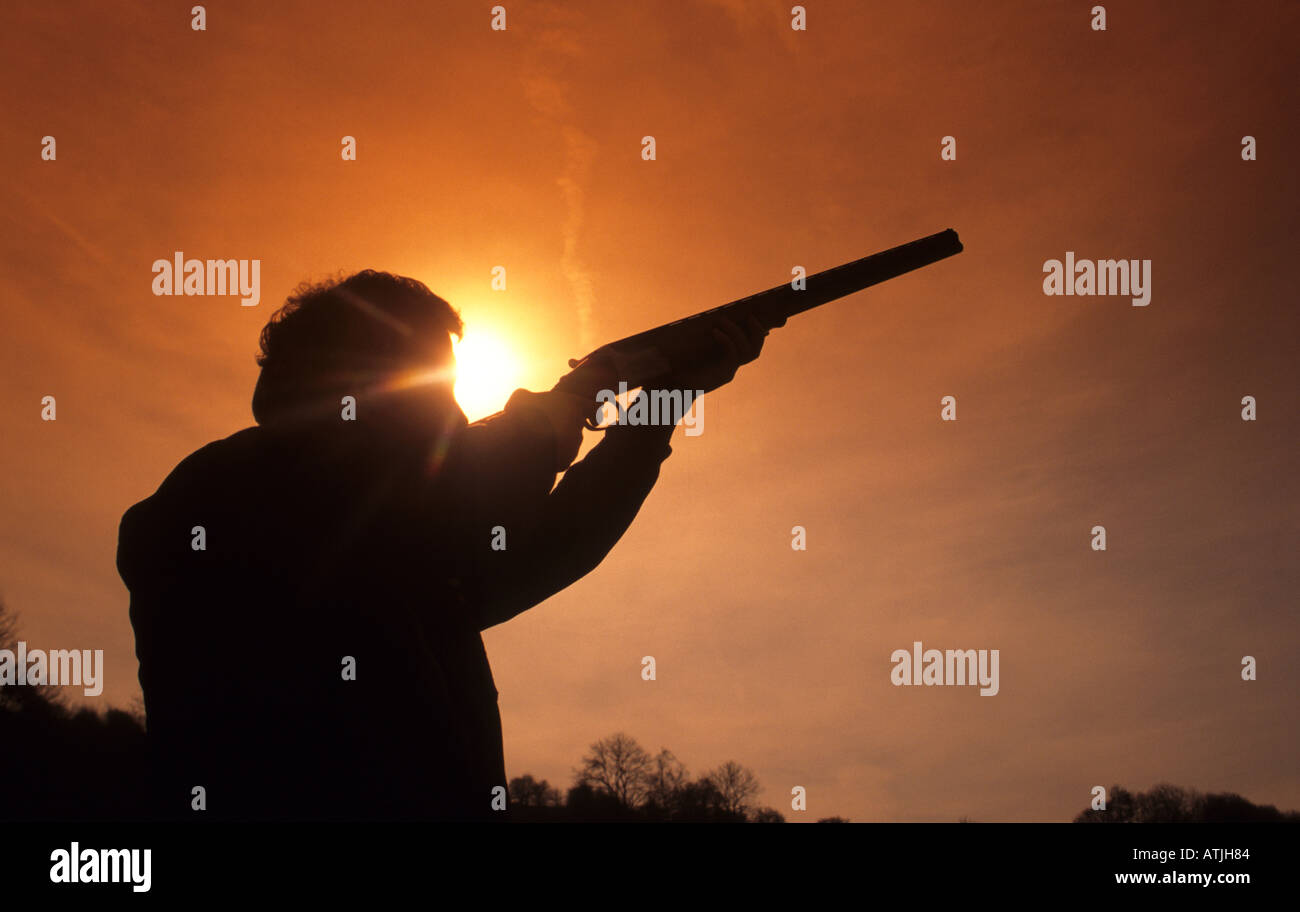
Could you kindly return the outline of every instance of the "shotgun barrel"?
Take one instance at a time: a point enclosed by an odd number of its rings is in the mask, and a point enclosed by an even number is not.
[[[648,386],[665,377],[673,368],[707,356],[717,348],[711,330],[721,318],[740,322],[750,313],[767,329],[783,326],[787,318],[962,252],[963,248],[955,230],[949,229],[806,277],[803,288],[787,283],[601,346],[582,359],[570,360],[571,368],[597,355],[608,355],[629,387]]]

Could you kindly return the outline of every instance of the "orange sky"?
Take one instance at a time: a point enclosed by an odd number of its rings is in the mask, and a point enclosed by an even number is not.
[[[191,32],[187,4],[8,4],[4,16],[3,205],[0,590],[33,646],[106,649],[105,706],[139,696],[126,592],[113,567],[117,520],[191,450],[249,424],[257,330],[298,281],[369,266],[415,276],[460,308],[467,324],[517,348],[520,384],[543,389],[593,345],[787,280],[795,263],[814,271],[952,226],[967,246],[960,257],[800,317],[770,338],[762,359],[705,402],[705,434],[674,437],[675,453],[633,528],[600,568],[564,593],[486,636],[501,697],[508,769],[565,785],[588,743],[617,729],[673,751],[697,773],[733,757],[758,772],[765,802],[788,812],[790,786],[808,788],[808,817],[839,814],[858,820],[1063,820],[1087,806],[1092,785],[1174,783],[1300,808],[1296,593],[1296,148],[1295,3],[1110,3],[1108,32],[1089,30],[1089,3],[809,2],[809,31],[791,32],[787,2],[507,4],[508,31],[489,30],[489,4],[210,3],[207,32]],[[999,648],[1001,692],[891,686],[889,654],[918,640],[938,648]],[[178,250],[199,258],[261,258],[262,301],[152,296],[150,263]],[[1152,259],[1152,304],[1133,308],[1126,297],[1044,297],[1041,264],[1065,254]],[[943,395],[958,397],[958,422],[939,422]],[[1107,526],[1108,552],[1089,550],[1089,528]],[[1258,398],[1259,421],[1240,421],[1241,396]],[[1258,658],[1259,681],[1240,681],[1241,656]],[[57,396],[58,421],[38,420],[43,395]],[[357,137],[358,161],[340,161],[341,136]],[[958,161],[939,161],[943,135],[957,137]],[[808,528],[808,551],[790,549],[791,525]],[[658,681],[640,680],[641,656],[657,657]],[[1258,137],[1259,161],[1240,160],[1245,134]],[[490,290],[490,269],[507,266],[508,291]],[[58,161],[40,161],[42,136],[56,136]],[[657,137],[657,161],[640,159],[645,134]]]

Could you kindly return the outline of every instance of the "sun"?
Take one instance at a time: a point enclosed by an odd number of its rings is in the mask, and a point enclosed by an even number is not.
[[[467,329],[464,339],[452,340],[457,363],[455,390],[456,400],[471,422],[501,410],[510,394],[521,385],[519,360],[505,339],[487,329]]]

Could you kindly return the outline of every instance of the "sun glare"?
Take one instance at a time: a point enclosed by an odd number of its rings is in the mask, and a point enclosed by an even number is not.
[[[455,394],[457,401],[469,420],[473,421],[499,411],[511,393],[521,385],[518,359],[502,338],[485,329],[468,329],[464,339],[453,342],[457,364]]]

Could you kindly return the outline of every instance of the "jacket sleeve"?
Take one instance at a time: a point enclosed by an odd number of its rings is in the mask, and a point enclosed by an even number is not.
[[[668,442],[674,426],[610,427],[603,440],[583,459],[569,468],[555,489],[535,503],[532,510],[516,513],[516,527],[506,529],[506,546],[503,550],[477,549],[479,626],[482,630],[509,619],[552,596],[594,569],[625,533],[658,478],[661,463],[672,453]]]
[[[473,512],[489,519],[511,517],[521,512],[531,512],[552,489],[558,471],[553,428],[541,401],[548,394],[517,390],[499,415],[468,426],[458,447],[453,475],[467,486],[461,493],[472,500]]]

